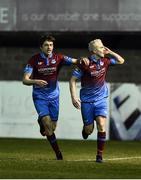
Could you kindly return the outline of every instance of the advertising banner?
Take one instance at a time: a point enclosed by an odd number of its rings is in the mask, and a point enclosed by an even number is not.
[[[141,140],[141,87],[140,85],[130,84],[111,84],[111,88],[110,111],[111,109],[110,118],[110,135],[112,139],[127,140]]]
[[[0,0],[0,31],[44,31],[75,32],[84,31],[82,32],[93,31],[120,31],[118,32],[127,31],[140,31],[141,27],[141,0],[105,0],[107,1],[99,0],[52,0],[27,0],[29,1],[21,0]]]
[[[16,0],[0,0],[0,31],[11,31],[15,29],[16,29],[17,23],[17,5]]]

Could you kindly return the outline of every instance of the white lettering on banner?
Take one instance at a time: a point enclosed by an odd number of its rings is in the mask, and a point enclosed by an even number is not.
[[[9,9],[7,8],[1,8],[0,6],[0,23],[4,23],[2,24],[7,23],[8,23],[8,13]]]
[[[50,14],[43,13],[41,14],[34,13],[30,14],[23,14],[22,16],[22,20],[25,21],[31,20],[32,21],[41,21],[45,20],[52,21],[78,21],[79,19],[80,14],[76,13],[70,14],[68,13],[62,14],[63,13],[59,14],[54,14],[48,13]]]
[[[140,21],[141,19],[141,14],[129,13],[113,13],[107,14],[89,13],[82,13],[84,14],[78,13],[62,13],[58,14],[48,13],[50,14],[43,13],[39,14],[37,13],[34,13],[30,14],[23,14],[22,16],[22,20],[24,21],[28,21],[30,20],[36,22],[36,21],[38,22],[46,20],[49,21],[81,21],[100,21],[98,20],[102,21],[111,22],[109,23],[124,21]]]
[[[44,19],[45,15],[46,14],[39,14],[41,15],[35,14],[31,14],[30,19],[33,21],[40,21]]]
[[[83,14],[82,19],[85,21],[93,20],[94,21],[98,21],[99,19],[99,14],[95,13],[97,14]]]
[[[22,16],[22,20],[25,21],[31,20],[32,21],[41,21],[45,20],[52,21],[77,21],[81,20],[86,21],[91,21],[89,20],[98,21],[99,19],[99,15],[98,13],[92,14],[85,13],[81,15],[82,14],[76,13],[71,13],[73,14],[67,13],[54,14],[50,13],[48,14],[42,13],[44,14],[38,14],[34,13],[32,14],[23,14]]]
[[[115,22],[120,21],[140,21],[141,19],[141,14],[137,14],[131,13],[123,14],[114,13],[110,14],[102,14],[102,19],[103,21],[107,21],[111,22],[111,23],[115,21]]]
[[[53,21],[61,21],[59,20],[68,21],[78,21],[79,19],[80,14],[76,13],[71,14],[67,13],[63,14],[48,14],[47,18],[48,16],[48,20]]]

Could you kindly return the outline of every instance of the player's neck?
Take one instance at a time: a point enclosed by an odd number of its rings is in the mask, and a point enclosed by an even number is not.
[[[95,61],[97,61],[101,58],[99,56],[95,54],[91,54],[91,59]]]
[[[42,52],[44,56],[44,57],[49,58],[53,57],[52,56],[52,52],[51,54],[46,54],[43,52]]]

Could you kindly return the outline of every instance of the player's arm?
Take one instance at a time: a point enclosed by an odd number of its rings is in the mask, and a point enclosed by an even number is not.
[[[32,79],[32,77],[33,67],[28,64],[28,66],[27,64],[24,70],[23,80],[22,81],[24,85],[37,85],[42,87],[48,84],[46,81],[37,79]]]
[[[72,63],[75,64],[79,64],[80,62],[80,64],[84,63],[87,67],[89,64],[89,59],[86,57],[82,57],[78,59],[72,58]]]
[[[33,79],[29,78],[31,77],[31,74],[29,73],[24,73],[23,78],[23,84],[26,85],[37,85],[41,87],[46,86],[48,83],[46,81],[37,79]]]
[[[69,82],[70,88],[70,92],[72,101],[72,105],[73,104],[75,108],[80,109],[81,105],[80,107],[80,100],[77,96],[77,92],[76,94],[77,89],[76,84],[77,78],[74,76],[72,76],[70,80],[70,84]]]
[[[78,69],[75,69],[69,83],[70,87],[70,91],[72,102],[75,108],[76,107],[78,109],[80,109],[80,103],[81,105],[80,100],[77,96],[77,92],[76,81],[81,78],[81,77],[83,74],[81,70],[77,68]]]
[[[89,64],[89,59],[86,57],[82,57],[78,59],[69,57],[67,56],[62,56],[63,64],[69,65],[74,64],[80,64],[84,63],[87,67]]]
[[[122,57],[118,54],[106,47],[105,48],[105,54],[109,54],[116,59],[116,64],[123,64],[124,62],[124,58]]]

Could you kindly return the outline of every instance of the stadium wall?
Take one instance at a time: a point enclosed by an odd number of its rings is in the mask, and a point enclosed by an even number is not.
[[[30,138],[42,138],[39,133],[39,129],[37,121],[37,115],[33,104],[31,95],[32,93],[32,88],[22,85],[22,82],[16,81],[1,81],[0,84],[0,137],[7,137]],[[106,127],[107,135],[107,139],[128,140],[141,140],[141,86],[131,83],[109,83],[108,86],[110,90],[109,103],[109,114]],[[58,125],[56,132],[58,138],[63,139],[82,139],[81,132],[83,125],[81,117],[80,111],[74,108],[71,101],[69,90],[69,86],[68,82],[60,82],[60,88],[61,92],[60,97],[60,111]],[[96,128],[94,132],[89,139],[96,139],[97,130],[96,132]],[[77,88],[79,92],[80,87],[80,83],[77,83]],[[77,92],[77,93],[79,97],[79,93]]]
[[[32,102],[31,93],[32,95],[32,89],[29,85],[29,87],[22,85],[22,82],[16,81],[2,81],[4,82],[0,82],[0,137],[5,137],[28,138],[42,138],[39,132],[39,127],[37,121],[37,115],[34,106]],[[58,124],[56,132],[58,138],[63,139],[82,139],[81,135],[81,131],[83,126],[82,122],[81,117],[80,111],[74,108],[71,102],[71,100],[69,90],[69,86],[68,82],[60,82],[60,88],[61,92],[60,97],[60,111]],[[107,139],[109,139],[109,120],[107,123]],[[91,139],[96,139],[96,129],[94,133],[90,138]],[[79,91],[80,85],[78,82],[77,86]]]

